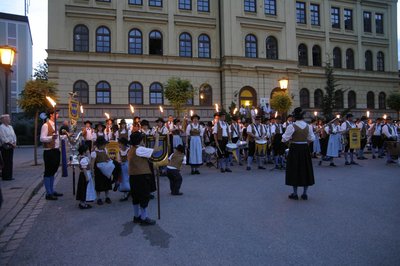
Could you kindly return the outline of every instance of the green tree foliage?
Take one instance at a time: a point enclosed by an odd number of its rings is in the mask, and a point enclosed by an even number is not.
[[[40,62],[34,70],[34,74],[33,77],[38,80],[48,80],[48,64],[46,62],[42,62],[41,64]]]
[[[335,76],[334,75],[334,70],[330,62],[326,62],[325,72],[326,80],[325,93],[323,98],[322,107],[322,112],[324,116],[327,120],[331,120],[334,116],[333,112],[336,106],[335,99],[336,101],[335,95],[336,89],[339,85],[337,80]]]
[[[397,118],[399,121],[400,117],[400,93],[396,92],[389,95],[387,99],[387,103],[389,107],[397,112]]]
[[[274,93],[272,97],[270,102],[271,108],[278,112],[278,113],[285,116],[292,106],[293,103],[292,98],[286,91],[280,91],[282,92],[278,92]]]
[[[164,86],[164,93],[166,98],[170,103],[174,109],[177,117],[180,117],[180,114],[184,111],[187,104],[189,100],[193,99],[194,95],[195,95],[195,91],[193,87],[190,82],[190,81],[182,79],[175,77],[171,77]]]
[[[51,107],[50,103],[46,100],[46,96],[49,96],[56,100],[57,99],[56,90],[56,84],[45,80],[36,79],[29,81],[25,84],[25,87],[20,96],[20,100],[18,102],[19,107],[29,116],[34,117],[35,124],[34,131],[34,162],[37,166],[37,152],[38,138],[37,136],[38,128],[39,112],[45,111]]]

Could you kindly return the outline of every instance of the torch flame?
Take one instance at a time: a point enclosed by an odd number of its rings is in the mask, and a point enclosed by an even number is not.
[[[278,115],[278,112],[276,110],[275,115],[275,119]]]
[[[46,96],[46,98],[50,103],[52,106],[53,107],[57,106],[56,105],[56,103],[51,97],[47,96]]]
[[[160,104],[159,108],[161,113],[163,113],[163,108]]]
[[[340,114],[336,115],[336,118],[340,119],[340,115],[338,115]]]
[[[193,116],[193,110],[190,110],[190,116]]]
[[[84,112],[83,105],[80,105],[80,111],[82,115]]]
[[[258,109],[255,109],[255,113],[257,116],[258,112]]]
[[[110,120],[110,115],[108,113],[104,113],[104,114],[108,120],[109,118]]]
[[[235,108],[233,112],[234,115],[237,113],[238,109],[239,108]]]
[[[383,115],[383,119],[387,120],[385,119],[387,119],[387,115],[385,114]]]
[[[132,115],[134,112],[134,108],[131,104],[130,106],[130,108]]]
[[[318,114],[318,112],[316,110],[314,113],[314,116],[317,116]]]
[[[217,103],[216,102],[215,107],[216,112],[219,112],[219,107]]]
[[[366,113],[368,119],[370,116],[370,111],[368,111]]]

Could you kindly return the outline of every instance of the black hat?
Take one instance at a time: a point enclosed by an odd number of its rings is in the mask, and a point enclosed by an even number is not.
[[[226,114],[226,112],[222,111],[220,111],[219,114],[219,116],[225,116]]]
[[[255,118],[255,120],[261,120],[263,118],[259,115],[258,114]]]
[[[55,112],[59,113],[57,112],[61,111],[58,109],[54,110],[54,108],[50,108],[52,109],[48,109],[46,113],[47,113],[47,116],[49,116]]]
[[[110,118],[109,118],[105,120],[106,124],[108,121],[111,121],[113,124],[114,120]]]
[[[387,120],[392,120],[392,117],[391,116],[387,116],[386,119]]]
[[[128,139],[124,137],[121,138],[120,139],[119,137],[118,142],[124,145],[125,146],[127,146],[129,143]]]
[[[95,128],[98,128],[99,126],[103,127],[103,131],[106,127],[103,123],[99,122],[100,123],[96,124]]]
[[[80,144],[78,148],[78,153],[80,154],[84,154],[89,148],[88,146],[84,144]]]
[[[192,119],[197,118],[199,120],[200,120],[200,116],[196,114],[194,114],[191,116],[191,120],[194,120]]]
[[[88,124],[92,125],[92,122],[88,120],[87,119],[84,123],[85,125]]]
[[[240,119],[239,116],[235,115],[233,116],[232,117],[232,121],[238,121]]]
[[[289,114],[287,117],[287,119],[290,118],[294,117],[293,116],[293,114]]]
[[[292,114],[295,119],[298,120],[302,120],[304,117],[305,111],[304,113],[301,107],[296,107],[298,108],[295,108]]]
[[[142,119],[138,116],[135,116],[133,119],[133,120],[140,119],[138,120]]]
[[[132,145],[139,145],[141,142],[143,138],[143,134],[142,133],[137,131],[138,132],[134,132],[130,135],[130,139],[129,144]]]
[[[184,153],[184,149],[183,145],[179,144],[176,148],[176,150],[182,153]]]
[[[207,124],[208,127],[213,127],[213,125],[211,121],[208,121]]]
[[[219,116],[219,112],[215,112],[217,113],[214,113],[214,118],[217,116]]]
[[[353,114],[349,113],[347,115],[346,113],[346,118],[352,118],[353,116]]]
[[[173,123],[176,124],[181,122],[180,119],[176,119],[178,118],[174,119]]]
[[[365,116],[363,116],[359,119],[362,120],[367,120],[367,117]]]
[[[156,123],[160,122],[165,123],[164,119],[160,117],[155,121]]]
[[[95,144],[97,146],[99,146],[104,145],[108,143],[104,137],[105,136],[100,136],[96,139]]]
[[[281,120],[282,119],[281,116],[276,116],[275,119],[277,120]]]
[[[149,128],[150,125],[148,120],[143,120],[140,122],[141,126],[148,126]]]
[[[122,119],[119,124],[119,125],[123,124],[127,124],[125,120],[126,119]]]

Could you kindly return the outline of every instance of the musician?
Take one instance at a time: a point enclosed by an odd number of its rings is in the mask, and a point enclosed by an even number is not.
[[[215,112],[217,113],[214,113],[214,118],[212,122],[214,126],[215,125],[218,123],[219,119],[219,112]]]
[[[191,115],[191,124],[188,125],[186,131],[186,142],[188,145],[186,154],[188,158],[188,162],[191,166],[191,173],[192,175],[196,174],[200,174],[199,167],[203,164],[202,153],[202,149],[204,146],[203,141],[204,129],[201,128],[199,122],[200,118],[197,114]]]
[[[287,162],[285,184],[293,187],[293,193],[289,195],[289,199],[298,200],[297,188],[300,186],[304,187],[303,193],[301,197],[304,201],[308,199],[307,191],[309,186],[315,185],[312,161],[308,143],[314,141],[314,135],[312,126],[310,126],[303,120],[305,112],[299,107],[296,107],[293,112],[293,116],[296,122],[288,125],[285,132],[282,137],[283,142],[290,142],[290,147]]]
[[[331,159],[327,157],[327,151],[329,139],[329,135],[325,129],[325,127],[328,125],[324,125],[325,121],[321,120],[320,121],[318,127],[320,140],[321,152],[321,157],[319,163],[320,166],[324,160],[328,160]],[[340,138],[339,141],[338,145],[341,145],[341,140]],[[338,120],[339,122],[339,126],[340,124],[340,120]],[[341,135],[338,136],[341,138]]]
[[[93,128],[92,127],[92,122],[88,120],[84,122],[85,127],[82,129],[82,133],[84,141],[85,146],[87,146],[89,150],[90,151],[91,151],[93,146],[93,142],[96,138],[96,136]]]
[[[387,164],[396,163],[394,162],[396,161],[392,160],[392,156],[389,151],[388,146],[390,142],[396,142],[398,139],[398,134],[396,125],[391,122],[393,122],[391,117],[389,115],[386,119],[385,124],[382,128],[382,133],[384,141],[384,146],[386,146],[387,150]]]
[[[182,176],[180,172],[181,167],[186,161],[183,144],[182,146],[181,144],[176,147],[175,151],[169,158],[169,162],[167,168],[167,175],[170,182],[170,185],[171,195],[178,196],[184,195],[183,194],[180,190],[182,183]]]
[[[174,118],[171,114],[170,116],[169,114],[167,122],[166,121],[165,125],[168,130],[169,143],[172,144],[169,147],[169,155],[171,155],[172,154],[174,150],[173,143],[173,132],[175,128]]]
[[[230,128],[229,124],[225,122],[226,115],[224,112],[220,112],[219,115],[219,119],[218,123],[214,126],[213,131],[214,139],[216,144],[218,156],[220,158],[219,163],[220,161],[220,169],[221,173],[228,172],[232,172],[232,170],[228,167],[229,153],[226,148],[226,146],[230,141],[231,143],[231,135]]]
[[[271,127],[272,129],[271,119],[269,118],[264,118],[264,122],[263,124],[264,128],[265,136],[267,140],[267,163],[272,164],[273,164],[272,159],[272,143],[271,145],[272,137],[272,132]]]
[[[119,124],[119,127],[117,131],[116,129],[115,135],[115,139],[118,140],[121,138],[129,139],[130,133],[127,127],[127,124],[125,119],[122,119]]]
[[[359,128],[361,132],[361,139],[360,148],[358,152],[358,156],[357,159],[360,160],[364,160],[368,158],[364,157],[364,149],[367,143],[367,134],[368,130],[367,117],[363,115],[357,125],[357,128]]]
[[[230,130],[233,144],[234,143],[238,143],[237,142],[242,139],[242,131],[240,123],[240,118],[237,116],[233,116],[232,118],[232,122],[230,126]],[[239,165],[242,165],[240,158],[240,152],[238,148],[236,151],[236,155],[239,161]],[[232,157],[232,153],[230,153],[229,156],[229,160],[231,167],[233,158]]]
[[[345,154],[344,152],[345,158],[345,165],[357,165],[359,164],[354,161],[354,149],[350,149],[350,139],[349,130],[353,128],[356,128],[356,124],[353,121],[353,115],[350,113],[346,115],[346,120],[342,123],[341,127],[341,131],[343,135],[345,142]],[[349,157],[350,154],[350,162],[348,161]]]
[[[311,149],[313,157],[313,158],[317,158],[317,154],[321,153],[320,139],[319,134],[320,136],[319,129],[319,128],[317,124],[318,120],[313,118],[311,121],[311,126],[312,124],[314,135],[315,135],[315,139],[311,144],[310,142],[312,149]]]
[[[143,134],[139,132],[132,133],[130,137],[130,143],[131,147],[128,153],[128,169],[130,177],[130,184],[134,214],[133,222],[144,226],[153,225],[157,223],[148,217],[147,209],[150,198],[151,186],[152,186],[151,181],[154,178],[150,167],[149,159],[153,154],[159,150],[159,135],[157,131],[154,133],[155,139],[155,143],[154,148],[147,148],[143,146]]]
[[[283,126],[280,121],[282,121],[280,116],[275,117],[275,123],[273,123],[271,127],[272,139],[272,148],[274,156],[275,164],[275,169],[283,169],[285,168],[284,155],[286,147],[285,143],[282,142],[282,136],[284,132],[284,130]]]
[[[204,132],[203,138],[203,142],[206,147],[209,146],[214,146],[215,148],[215,145],[213,133],[213,126],[212,121],[208,121],[205,129]],[[207,166],[209,167],[213,166],[213,163],[211,161],[211,155],[206,153],[205,154],[205,161]]]
[[[141,124],[140,124],[137,122],[133,122],[133,125],[132,123],[131,128],[128,134],[130,135],[132,133],[137,132],[139,131],[140,133],[141,129]]]
[[[248,145],[248,149],[247,166],[246,170],[250,171],[254,156],[255,156],[256,148],[256,140],[262,140],[264,135],[264,130],[261,124],[261,116],[256,116],[255,118],[255,122],[250,124],[246,129]],[[258,155],[256,158],[258,169],[265,169],[265,167],[263,167],[261,163],[262,163],[261,159]]]
[[[326,155],[331,167],[336,167],[336,166],[333,160],[339,156],[339,146],[341,142],[341,138],[340,131],[341,130],[340,123],[339,119],[335,119],[333,123],[330,124],[325,126],[324,130],[329,137]],[[322,163],[323,159],[322,156],[319,165],[323,164]]]
[[[55,191],[54,190],[54,179],[60,164],[60,141],[59,136],[57,133],[56,126],[55,122],[58,117],[59,110],[51,109],[48,113],[49,120],[43,124],[41,129],[40,140],[43,144],[44,151],[43,154],[44,165],[45,169],[44,174],[44,184],[46,191],[46,200],[56,200],[59,198],[56,198],[64,195]]]
[[[165,125],[165,123],[164,119],[160,117],[155,121],[156,125],[153,129],[153,134],[154,136],[156,132],[157,133],[160,135],[167,135],[169,133],[168,129]]]
[[[288,126],[292,124],[293,124],[293,115],[288,115],[287,118],[286,122],[284,122],[282,126],[283,130],[284,132]]]
[[[106,137],[104,131],[106,128],[106,127],[103,123],[99,122],[96,126],[95,129],[96,127],[95,138],[92,140],[94,141],[99,137],[104,137],[104,138]]]
[[[153,135],[152,134],[152,130],[150,130],[150,125],[148,120],[142,120],[140,126],[141,124],[141,129],[138,131],[140,132],[147,136]],[[132,133],[136,132],[137,131],[133,131]]]
[[[114,123],[113,119],[110,118],[106,120],[106,127],[104,131],[105,137],[106,141],[115,140],[115,137],[113,127],[113,123]]]
[[[375,122],[368,130],[369,131],[371,135],[372,151],[372,158],[376,160],[376,149],[378,149],[378,158],[383,158],[383,152],[384,154],[383,147],[383,139],[382,135],[383,119],[381,118],[377,118]]]

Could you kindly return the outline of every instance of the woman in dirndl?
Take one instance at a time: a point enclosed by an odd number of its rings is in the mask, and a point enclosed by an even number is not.
[[[84,144],[81,144],[78,149],[79,155],[79,166],[80,172],[77,187],[76,200],[80,201],[79,202],[79,208],[82,209],[90,209],[92,206],[86,203],[87,195],[87,187],[89,180],[92,178],[91,173],[91,169],[89,147]]]
[[[330,165],[330,166],[334,167],[336,166],[333,161],[333,159],[338,157],[340,148],[339,143],[341,143],[340,126],[340,124],[339,119],[336,119],[333,124],[329,124],[331,125],[325,127],[325,131],[329,134],[329,138],[327,150],[327,157],[329,157]]]
[[[313,158],[317,158],[317,155],[321,153],[321,149],[319,133],[317,132],[318,128],[317,121],[316,119],[312,119],[311,123],[312,123],[314,133],[315,137],[314,141],[312,142],[313,152],[312,150],[313,155]]]
[[[175,119],[173,122],[174,124],[172,132],[173,138],[172,136],[173,144],[173,150],[180,145],[183,145],[182,137],[181,136],[182,131],[183,133],[183,129],[181,123],[182,122],[178,119]]]
[[[124,137],[118,139],[119,147],[119,155],[121,170],[120,179],[118,180],[119,184],[118,189],[120,192],[124,193],[122,198],[120,199],[121,203],[123,201],[127,201],[129,197],[130,191],[129,175],[128,170],[128,157],[129,147],[128,143],[129,143],[128,139]]]
[[[200,126],[199,122],[200,118],[197,114],[191,115],[191,124],[187,126],[186,133],[187,136],[186,143],[189,143],[187,150],[188,159],[188,163],[191,167],[191,174],[200,174],[198,169],[203,163],[202,154],[204,129]]]
[[[290,142],[290,147],[287,160],[286,175],[286,185],[293,187],[293,193],[289,194],[289,199],[298,200],[299,198],[297,192],[299,186],[304,188],[301,198],[304,200],[308,199],[307,191],[308,187],[313,185],[315,182],[312,161],[308,143],[314,141],[314,135],[312,126],[309,126],[304,120],[304,113],[300,107],[296,107],[293,112],[293,116],[296,121],[288,126],[282,137],[283,142]]]

